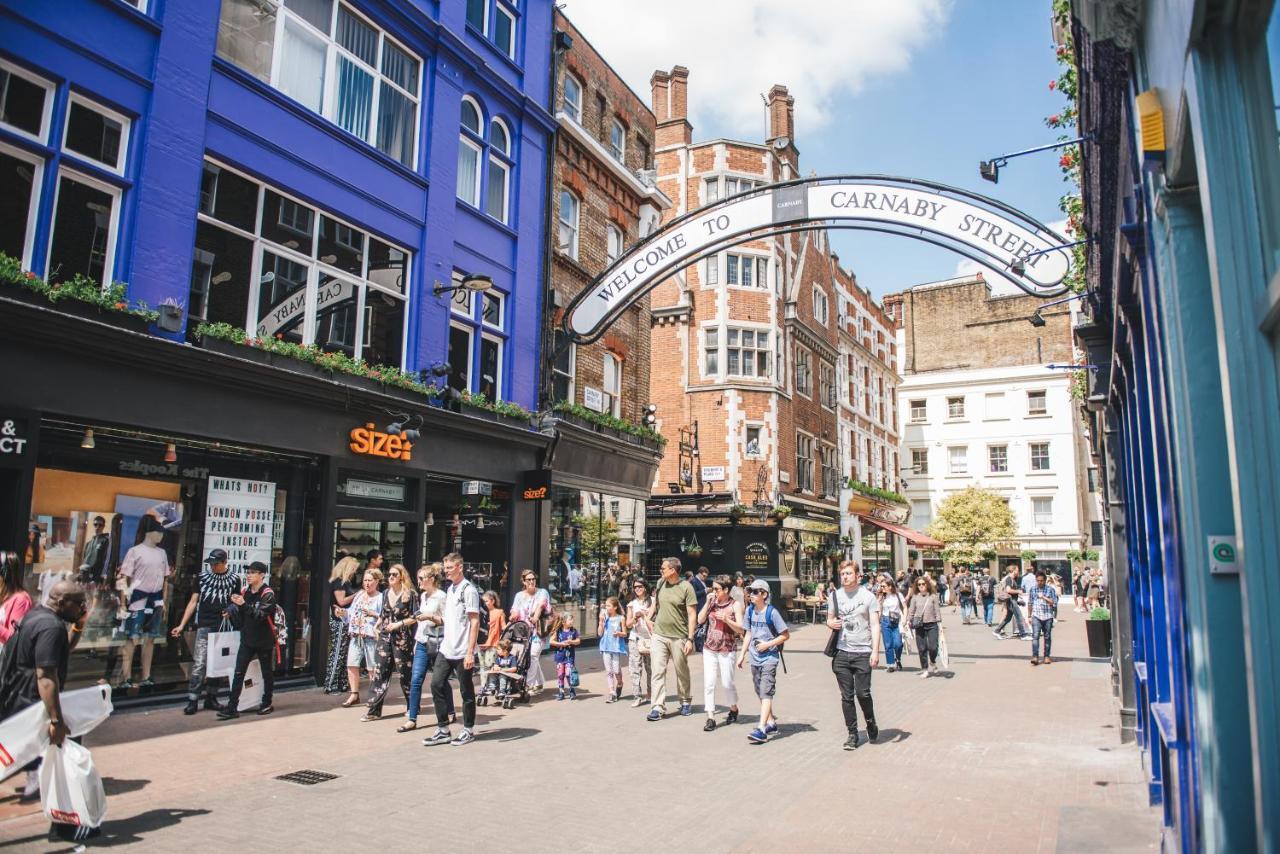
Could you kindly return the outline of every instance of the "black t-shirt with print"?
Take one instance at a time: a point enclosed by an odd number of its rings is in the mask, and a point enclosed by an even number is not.
[[[5,685],[5,693],[14,703],[9,711],[14,712],[40,701],[37,684],[36,667],[57,671],[60,686],[65,689],[69,654],[68,625],[47,607],[37,606],[29,611],[20,622],[6,652],[14,657],[6,666],[5,682],[14,681]]]

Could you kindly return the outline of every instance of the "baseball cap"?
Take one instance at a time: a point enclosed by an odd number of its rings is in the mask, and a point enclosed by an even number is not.
[[[255,571],[265,573],[268,571],[268,567],[261,561],[253,561],[246,566],[246,571]]]
[[[224,549],[216,548],[211,550],[204,562],[207,564],[225,563],[228,559],[228,554]]]
[[[770,590],[768,583],[762,579],[757,579],[750,584],[747,589],[750,590],[759,590],[768,594]]]

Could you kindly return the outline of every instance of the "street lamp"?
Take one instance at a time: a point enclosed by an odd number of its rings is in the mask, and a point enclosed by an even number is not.
[[[462,290],[472,293],[483,293],[493,288],[493,282],[491,277],[479,274],[468,274],[462,278],[460,284],[446,287],[437,281],[433,288],[433,295],[438,296],[442,294]]]
[[[1040,146],[1003,155],[987,160],[981,161],[979,165],[979,173],[982,178],[993,183],[998,183],[999,169],[1007,164],[1010,159],[1030,154],[1064,147],[1084,142],[1091,139],[1090,134],[1071,140]]]
[[[1071,243],[1029,253],[1027,255],[1015,257],[1008,265],[1009,271],[1015,275],[1021,277],[1025,275],[1026,269],[1026,260],[1030,258],[1050,253],[1075,247],[1080,245],[1087,244],[1090,240],[1086,239],[1075,241]]]
[[[1046,326],[1046,320],[1041,316],[1041,312],[1046,308],[1065,303],[1073,300],[1082,298],[1088,295],[1089,291],[1085,291],[1040,305],[1028,319],[1029,323],[1037,328]]]

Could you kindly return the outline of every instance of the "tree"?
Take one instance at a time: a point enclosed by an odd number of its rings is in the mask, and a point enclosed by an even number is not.
[[[994,491],[972,486],[946,498],[940,505],[935,519],[928,529],[929,535],[944,542],[943,556],[954,563],[969,564],[983,562],[984,554],[1015,538],[1016,524],[1014,515],[1006,502]]]
[[[605,563],[612,559],[619,537],[617,523],[611,518],[602,518],[597,514],[573,516],[573,526],[579,530],[577,558],[579,562],[596,562]]]

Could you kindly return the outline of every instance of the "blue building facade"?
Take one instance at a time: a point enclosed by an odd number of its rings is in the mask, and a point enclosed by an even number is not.
[[[537,506],[519,501],[522,474],[540,468],[547,441],[525,418],[504,418],[467,397],[537,407],[547,244],[548,169],[555,124],[550,112],[552,12],[551,0],[137,0],[15,1],[0,5],[0,250],[42,280],[124,282],[127,301],[179,306],[177,324],[125,330],[114,316],[77,317],[64,301],[52,306],[11,287],[0,289],[6,377],[0,387],[0,416],[24,438],[20,451],[0,458],[0,548],[23,552],[30,589],[77,571],[108,605],[116,571],[147,526],[128,508],[153,498],[174,511],[146,511],[169,526],[161,544],[168,556],[161,635],[104,623],[88,650],[108,650],[125,700],[179,686],[184,653],[162,636],[178,624],[206,551],[233,533],[246,547],[231,550],[233,567],[260,556],[287,589],[292,652],[282,657],[281,674],[332,681],[327,578],[337,559],[376,551],[411,568],[461,550],[478,582],[502,589],[512,564],[546,564]],[[294,342],[356,366],[385,366],[454,392],[429,396],[229,341],[236,337]],[[87,569],[79,562],[95,535],[110,538],[107,558]],[[215,520],[266,513],[257,536]],[[275,505],[258,507],[225,491],[275,496]],[[143,648],[141,672],[132,669],[134,646]],[[94,677],[86,660],[71,681]],[[457,288],[488,279],[488,289]]]
[[[1280,843],[1280,638],[1274,614],[1280,603],[1280,374],[1276,362],[1280,313],[1280,158],[1276,107],[1280,84],[1280,12],[1272,2],[1234,3],[1197,0],[1148,4],[1075,1],[1071,4],[1080,81],[1080,131],[1091,136],[1084,150],[1084,200],[1090,259],[1087,322],[1076,335],[1098,367],[1088,397],[1094,449],[1105,464],[1112,561],[1113,670],[1124,730],[1141,746],[1151,800],[1163,807],[1166,851],[1278,851]]]

